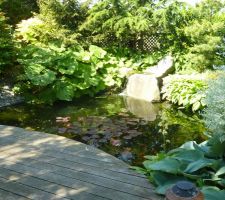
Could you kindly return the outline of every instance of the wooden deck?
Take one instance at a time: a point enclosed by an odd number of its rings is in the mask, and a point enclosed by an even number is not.
[[[100,200],[104,199],[123,200],[142,200],[146,199],[153,200],[158,200],[162,198],[155,195],[152,187],[144,177],[129,169],[128,165],[112,156],[102,151],[79,142],[54,135],[44,133],[29,131],[19,128],[0,125],[0,200],[23,200],[27,199],[42,200],[72,199],[77,200]]]

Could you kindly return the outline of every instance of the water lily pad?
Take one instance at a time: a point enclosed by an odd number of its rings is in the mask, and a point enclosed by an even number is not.
[[[132,138],[132,136],[128,135],[122,137],[127,140],[133,139]]]
[[[58,133],[60,134],[64,134],[67,130],[67,128],[58,128]]]
[[[137,125],[137,122],[129,121],[128,120],[127,124],[132,125]]]
[[[98,140],[98,142],[103,143],[107,143],[109,141],[105,138],[101,138],[103,139]]]
[[[115,132],[114,135],[118,137],[122,136],[123,134],[123,132]]]
[[[91,138],[94,139],[99,139],[101,137],[98,135],[92,135]]]
[[[110,141],[110,143],[114,146],[121,146],[122,142],[121,144],[121,140],[111,138]]]
[[[84,136],[83,135],[82,140],[87,142],[88,141],[90,140],[90,137],[86,136]]]

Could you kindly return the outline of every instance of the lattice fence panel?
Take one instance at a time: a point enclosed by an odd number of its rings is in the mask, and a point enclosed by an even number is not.
[[[155,35],[154,35],[147,37],[147,36],[145,37],[141,40],[139,40],[137,41],[135,46],[137,50],[151,52],[155,50],[157,48],[159,48],[159,44],[158,37]]]
[[[141,39],[137,39],[136,41],[130,41],[126,43],[121,44],[121,46],[127,47],[140,51],[151,52],[158,48],[159,48],[159,37],[156,35],[152,35],[150,36],[145,36],[145,37]],[[107,41],[99,41],[95,44],[102,47],[106,47],[113,44],[117,39],[115,36],[111,35],[110,34],[106,40]]]

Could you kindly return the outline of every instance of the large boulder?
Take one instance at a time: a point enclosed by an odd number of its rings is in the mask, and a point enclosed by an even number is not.
[[[158,84],[158,79],[151,75],[141,74],[134,74],[129,77],[128,82],[126,88],[126,96],[132,97],[137,99],[141,99],[150,102],[155,102],[160,101],[160,92]]]
[[[144,72],[145,74],[149,74],[157,78],[161,78],[160,79],[168,75],[173,69],[173,57],[169,56],[167,56],[160,61],[159,62],[156,66],[154,66],[147,68]]]
[[[150,67],[145,70],[143,74],[134,74],[128,77],[128,82],[125,90],[121,95],[143,100],[150,102],[155,102],[160,101],[160,89],[162,85],[162,79],[170,73],[172,72],[173,68],[173,59],[171,56],[167,56],[161,60],[156,66]]]

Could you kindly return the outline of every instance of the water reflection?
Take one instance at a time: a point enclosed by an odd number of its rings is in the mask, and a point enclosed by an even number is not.
[[[141,118],[147,121],[155,121],[159,113],[160,109],[160,104],[154,103],[149,102],[137,99],[135,99],[131,97],[124,97],[125,105],[128,111],[130,112],[137,117]]]

